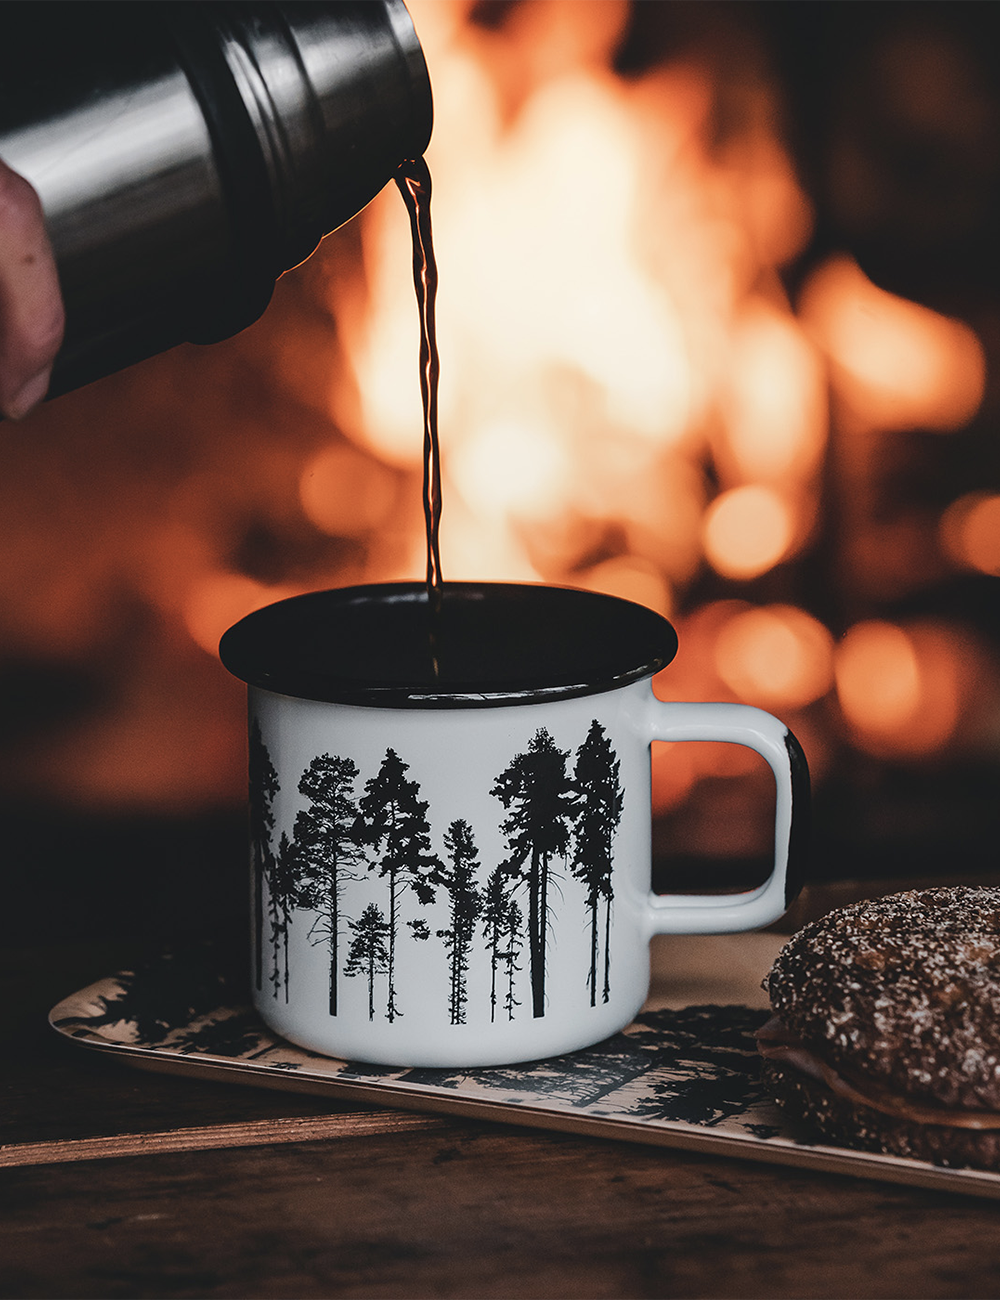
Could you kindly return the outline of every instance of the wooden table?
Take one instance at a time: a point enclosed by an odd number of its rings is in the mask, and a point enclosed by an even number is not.
[[[48,1009],[64,995],[130,962],[127,944],[8,952],[2,971],[5,1056],[0,1124],[0,1297],[785,1297],[994,1296],[1000,1293],[1000,1208],[997,1203],[828,1175],[490,1124],[333,1104],[329,1100],[135,1072],[59,1039],[44,1022]],[[715,948],[687,940],[683,954],[672,948],[666,993],[681,998],[712,985]],[[752,998],[769,936],[751,936],[737,977]],[[814,910],[825,910],[829,897],[812,899]]]

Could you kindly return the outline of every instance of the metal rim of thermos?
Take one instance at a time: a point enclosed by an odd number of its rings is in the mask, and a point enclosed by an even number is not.
[[[274,199],[274,179],[269,173],[261,140],[219,40],[219,30],[253,57],[251,28],[240,21],[243,11],[268,9],[272,24],[284,28],[289,46],[295,48],[294,32],[285,15],[297,5],[255,5],[168,3],[162,6],[180,63],[197,98],[212,139],[229,212],[233,218],[233,256],[219,301],[228,305],[211,325],[191,334],[192,342],[212,342],[232,335],[259,318],[269,303],[277,277],[307,258],[326,234],[347,219],[341,214],[315,226],[295,248],[282,242]],[[383,0],[383,7],[410,76],[415,113],[412,134],[405,147],[401,139],[397,163],[410,156],[421,156],[429,143],[432,121],[432,106],[429,78],[417,37],[402,0]],[[390,177],[381,175],[366,203]],[[281,130],[274,130],[270,140],[280,140]],[[419,112],[421,98],[425,98],[425,112]]]

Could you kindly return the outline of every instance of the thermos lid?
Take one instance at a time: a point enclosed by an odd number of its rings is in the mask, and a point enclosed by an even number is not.
[[[669,622],[651,609],[614,597],[578,589],[527,584],[445,583],[439,615],[433,620],[424,584],[402,583],[351,587],[310,593],[284,600],[249,614],[223,635],[219,655],[228,670],[252,686],[298,698],[381,707],[442,708],[494,707],[595,694],[650,676],[668,664],[677,652],[677,635]]]

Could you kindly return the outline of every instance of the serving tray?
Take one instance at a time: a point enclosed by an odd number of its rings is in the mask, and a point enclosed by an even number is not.
[[[62,1000],[49,1014],[53,1028],[80,1046],[112,1054],[126,1064],[146,1070],[217,1079],[409,1110],[461,1116],[688,1150],[1000,1199],[1000,1174],[941,1168],[924,1162],[819,1145],[793,1129],[762,1090],[753,1032],[768,1014],[757,1006],[711,1004],[649,1008],[621,1033],[589,1049],[524,1065],[468,1070],[381,1067],[323,1057],[273,1036],[243,999],[240,983],[197,961],[167,953],[131,970],[100,981]]]

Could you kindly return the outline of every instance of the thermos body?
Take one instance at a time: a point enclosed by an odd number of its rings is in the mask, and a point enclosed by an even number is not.
[[[119,3],[42,3],[16,0],[0,10],[0,158],[31,182],[41,198],[68,314],[66,337],[54,368],[50,395],[67,391],[183,341],[209,342],[230,336],[256,319],[267,306],[277,277],[309,256],[321,238],[353,216],[384,186],[401,160],[422,155],[431,136],[432,102],[428,74],[413,25],[401,0],[311,0],[305,3]]]

